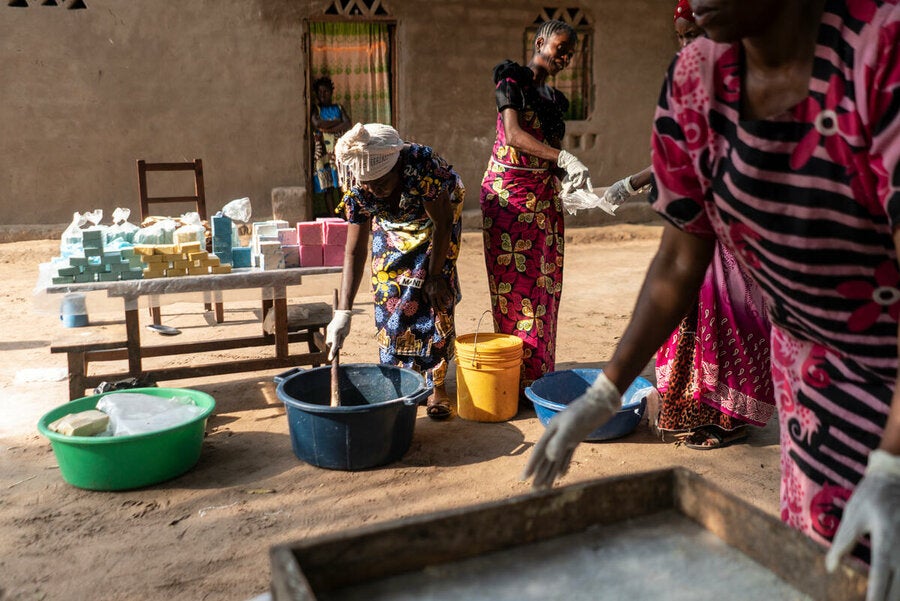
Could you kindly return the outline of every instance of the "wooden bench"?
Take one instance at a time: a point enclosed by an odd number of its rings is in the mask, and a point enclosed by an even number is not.
[[[310,352],[314,352],[325,348],[325,340],[321,330],[329,324],[333,315],[332,307],[325,302],[299,304],[288,306],[288,332],[307,332],[307,340]],[[301,317],[291,314],[291,307],[301,307],[307,315]],[[317,367],[318,363],[312,366]]]
[[[50,353],[67,353],[69,394],[70,400],[81,397],[86,389],[94,388],[107,379],[107,376],[87,376],[88,365],[91,361],[102,359],[105,351],[127,349],[127,339],[126,328],[123,323],[109,323],[76,328],[66,328],[51,345]]]
[[[288,320],[287,343],[307,343],[309,353],[282,359],[263,359],[245,360],[243,364],[223,363],[214,365],[202,364],[154,369],[146,369],[141,373],[122,372],[88,375],[88,367],[91,362],[112,361],[132,361],[136,355],[138,365],[141,358],[200,353],[258,346],[271,345],[276,337],[271,335],[199,342],[174,343],[163,345],[143,345],[138,349],[129,348],[126,324],[119,322],[109,322],[77,328],[64,328],[50,346],[50,352],[67,354],[69,394],[70,400],[82,397],[87,389],[94,390],[101,382],[118,380],[130,377],[145,377],[161,381],[182,379],[257,369],[291,367],[307,359],[314,368],[325,362],[327,356],[323,331],[332,318],[332,307],[325,302],[299,304],[304,310],[301,317],[296,310],[293,318]],[[263,301],[264,310],[272,310],[272,301]]]

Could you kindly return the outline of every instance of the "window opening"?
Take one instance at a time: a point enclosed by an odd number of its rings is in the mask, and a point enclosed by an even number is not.
[[[383,6],[381,0],[335,0],[324,13],[328,15],[351,16],[360,16],[367,17],[388,15]]]

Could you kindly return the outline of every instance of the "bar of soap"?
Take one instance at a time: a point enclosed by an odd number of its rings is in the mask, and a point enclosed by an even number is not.
[[[48,427],[51,430],[66,436],[93,436],[106,430],[109,420],[109,416],[98,410],[95,409],[67,415],[49,424]]]

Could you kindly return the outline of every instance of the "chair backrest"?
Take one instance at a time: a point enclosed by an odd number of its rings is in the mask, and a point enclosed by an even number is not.
[[[150,204],[180,203],[194,203],[197,212],[204,221],[208,218],[206,208],[202,163],[200,158],[190,162],[160,163],[149,163],[143,160],[137,160],[141,221],[152,215],[149,209]],[[193,196],[148,197],[147,172],[172,172],[174,171],[194,171],[195,191]]]

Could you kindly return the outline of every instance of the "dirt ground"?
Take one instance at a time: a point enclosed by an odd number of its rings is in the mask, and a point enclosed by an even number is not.
[[[283,406],[276,397],[272,371],[165,383],[207,391],[217,399],[198,465],[184,476],[146,489],[111,493],[80,490],[63,481],[48,441],[36,432],[39,416],[68,399],[65,381],[29,381],[25,374],[54,374],[65,368],[64,356],[49,353],[50,340],[62,330],[57,313],[36,311],[33,301],[37,267],[59,251],[54,240],[0,244],[0,292],[2,419],[0,423],[0,600],[247,600],[269,590],[269,546],[393,519],[529,494],[530,487],[518,479],[531,448],[543,430],[533,411],[523,411],[509,422],[489,424],[464,421],[432,422],[420,407],[411,449],[398,463],[362,472],[329,471],[302,463],[292,452]],[[653,224],[570,229],[558,340],[557,369],[603,366],[624,328],[662,228]],[[778,431],[775,423],[752,433],[748,443],[702,453],[653,436],[645,421],[626,439],[581,445],[562,484],[676,465],[688,467],[771,514],[778,512]],[[456,312],[458,333],[472,333],[489,300],[479,234],[466,232],[459,264],[464,297]],[[351,336],[341,355],[344,362],[377,362],[368,290],[360,291]],[[164,323],[184,329],[186,336],[213,336],[221,326],[208,326],[199,304],[181,303],[164,307]],[[339,275],[308,277],[298,291],[314,300],[329,301]],[[226,305],[226,321],[253,321],[252,304]]]

